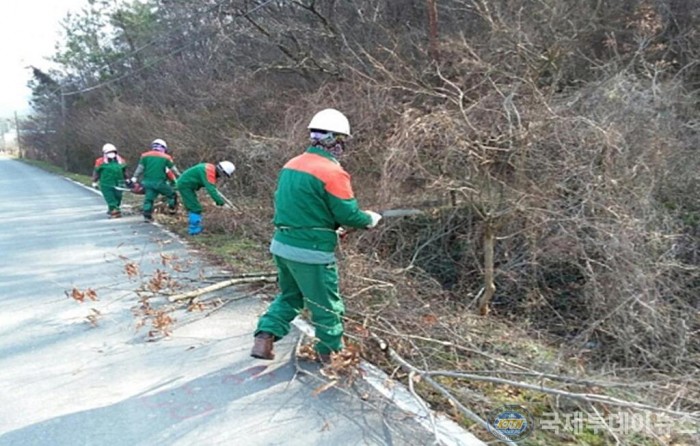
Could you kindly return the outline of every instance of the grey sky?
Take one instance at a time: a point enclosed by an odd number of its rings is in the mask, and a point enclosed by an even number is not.
[[[47,70],[51,64],[45,59],[54,53],[55,44],[60,39],[60,22],[69,11],[78,11],[87,4],[87,0],[0,0],[0,118],[11,116],[16,111],[22,113],[28,112],[28,98],[30,92],[26,85],[32,72],[24,67],[31,65]]]

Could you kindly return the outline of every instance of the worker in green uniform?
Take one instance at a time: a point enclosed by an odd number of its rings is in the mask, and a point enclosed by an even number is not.
[[[217,206],[222,206],[226,204],[225,200],[216,188],[217,179],[222,178],[230,178],[235,170],[234,164],[229,161],[221,161],[215,165],[210,163],[201,163],[187,169],[182,174],[178,179],[176,183],[176,188],[180,195],[184,206],[188,212],[188,231],[189,235],[197,235],[203,231],[202,220],[202,207],[197,197],[197,191],[204,187]]]
[[[353,193],[350,176],[339,164],[338,158],[344,151],[346,142],[350,135],[350,126],[346,116],[334,109],[325,109],[315,115],[309,125],[311,145],[304,153],[288,161],[279,175],[274,200],[275,209],[274,218],[275,232],[270,247],[277,269],[280,292],[258,321],[251,356],[262,359],[274,359],[273,342],[285,336],[290,331],[290,322],[306,307],[309,311],[318,341],[315,348],[321,362],[329,362],[331,353],[342,349],[344,304],[339,292],[338,275],[334,251],[338,241],[337,231],[341,226],[352,228],[373,228],[382,218],[377,212],[360,210]]]
[[[95,160],[92,178],[92,186],[100,190],[107,204],[109,218],[118,218],[122,217],[120,208],[122,199],[122,191],[117,189],[118,186],[122,186],[125,182],[126,174],[126,161],[118,153],[117,149],[113,144],[107,143],[102,148],[103,155]]]
[[[158,195],[162,195],[166,197],[169,211],[174,213],[177,205],[177,195],[170,183],[174,181],[180,174],[174,163],[172,157],[167,153],[168,149],[167,145],[163,139],[156,139],[151,143],[150,150],[141,155],[138,166],[131,180],[132,183],[137,183],[140,175],[143,174],[143,180],[140,182],[145,190],[145,195],[143,205],[143,215],[146,221],[151,221],[153,212],[154,202]]]

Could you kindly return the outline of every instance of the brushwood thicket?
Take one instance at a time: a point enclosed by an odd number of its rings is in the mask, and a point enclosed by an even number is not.
[[[112,142],[133,165],[154,138],[166,139],[181,170],[200,161],[233,160],[238,171],[224,189],[263,230],[253,231],[264,246],[276,176],[282,163],[305,148],[307,120],[319,109],[334,106],[350,118],[354,135],[343,163],[352,174],[357,196],[365,208],[419,207],[428,211],[422,216],[389,223],[380,230],[350,241],[345,250],[375,256],[386,265],[419,274],[406,293],[436,293],[465,312],[484,284],[484,248],[492,237],[495,292],[489,317],[502,317],[547,333],[570,348],[594,350],[598,361],[672,372],[697,371],[700,360],[700,249],[698,244],[700,215],[700,108],[700,2],[683,0],[360,0],[344,1],[156,0],[118,3],[94,0],[83,11],[65,18],[65,34],[54,56],[55,71],[35,70],[32,82],[34,114],[23,122],[21,132],[27,156],[47,160],[76,172],[89,173],[103,143]]]

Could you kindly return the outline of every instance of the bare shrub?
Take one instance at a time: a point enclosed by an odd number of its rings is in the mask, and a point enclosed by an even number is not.
[[[453,63],[466,65],[472,82],[445,80],[445,94],[448,102],[429,111],[407,108],[391,132],[382,175],[382,201],[389,206],[415,204],[449,205],[421,228],[411,224],[387,232],[384,241],[397,250],[386,257],[427,271],[458,294],[477,294],[485,266],[480,257],[487,227],[496,231],[496,306],[502,312],[515,312],[583,348],[596,348],[606,358],[637,366],[658,367],[697,364],[697,318],[690,295],[684,291],[697,274],[697,266],[685,264],[675,253],[682,228],[667,213],[657,194],[670,179],[666,172],[685,142],[676,137],[683,126],[684,92],[679,83],[650,81],[629,73],[612,74],[601,82],[578,90],[577,94],[546,95],[535,83],[514,82],[514,76],[492,76],[489,64],[475,56]],[[465,91],[460,85],[480,85]]]
[[[366,208],[421,207],[425,215],[385,222],[377,231],[350,235],[342,247],[343,287],[349,306],[348,334],[362,341],[363,355],[383,361],[369,341],[371,331],[388,338],[399,353],[425,368],[560,372],[571,364],[619,373],[620,367],[648,372],[664,384],[642,387],[655,401],[689,410],[697,409],[696,379],[700,368],[699,314],[700,220],[697,90],[700,78],[697,2],[636,0],[584,2],[499,0],[449,0],[438,2],[437,22],[420,1],[276,2],[245,17],[251,2],[225,0],[212,9],[194,1],[174,0],[158,20],[183,27],[153,26],[151,30],[170,30],[139,54],[126,53],[127,66],[158,60],[158,70],[144,70],[120,84],[89,92],[68,103],[68,116],[62,116],[55,95],[45,98],[46,120],[36,122],[36,138],[47,157],[63,163],[67,154],[53,147],[51,129],[65,118],[76,149],[68,165],[92,165],[87,154],[109,137],[132,159],[155,136],[168,139],[180,167],[226,158],[237,164],[238,172],[222,189],[240,209],[234,213],[207,208],[207,229],[218,235],[244,236],[260,242],[263,253],[271,232],[272,201],[278,170],[307,144],[307,124],[312,114],[324,107],[337,107],[349,116],[354,135],[342,164],[353,174],[356,195]],[[455,395],[484,402],[484,385],[451,386]],[[556,356],[527,345],[528,335],[561,348]],[[496,317],[475,317],[476,308],[484,315],[491,308]],[[81,77],[68,77],[67,81],[81,85]],[[515,363],[522,357],[532,368]]]

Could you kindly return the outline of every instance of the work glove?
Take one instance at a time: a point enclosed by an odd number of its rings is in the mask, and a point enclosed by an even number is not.
[[[127,179],[126,178],[125,183],[127,187],[127,188],[131,189],[133,187],[133,183],[134,183],[131,179]]]
[[[136,183],[137,182],[137,178],[136,177],[132,177],[131,180],[132,183]]]
[[[371,217],[372,221],[366,228],[374,228],[379,222],[382,218],[380,214],[373,211],[363,211],[366,213]]]
[[[99,189],[99,184],[98,182],[94,182],[93,180],[92,185],[92,187],[95,189]]]

